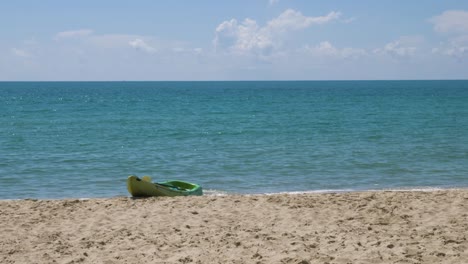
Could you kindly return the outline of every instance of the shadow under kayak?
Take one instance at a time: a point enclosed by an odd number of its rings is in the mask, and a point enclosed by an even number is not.
[[[139,197],[162,196],[180,196],[201,195],[203,194],[202,187],[199,185],[182,181],[169,181],[157,183],[152,183],[149,177],[146,176],[142,179],[136,176],[132,175],[127,178],[127,189],[133,197]]]

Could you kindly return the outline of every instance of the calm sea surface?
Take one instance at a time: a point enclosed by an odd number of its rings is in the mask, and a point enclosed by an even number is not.
[[[0,82],[0,199],[37,198],[108,197],[127,195],[125,183],[128,174],[151,175],[154,180],[178,179],[201,184],[208,193],[263,193],[356,190],[403,189],[468,187],[468,81],[299,81],[291,82]]]

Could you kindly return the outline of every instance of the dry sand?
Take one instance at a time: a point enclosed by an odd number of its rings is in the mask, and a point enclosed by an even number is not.
[[[426,192],[365,192],[359,193],[238,196],[216,196],[141,199],[123,198],[80,200],[36,200],[0,201],[0,263],[468,263],[468,190],[446,190]]]

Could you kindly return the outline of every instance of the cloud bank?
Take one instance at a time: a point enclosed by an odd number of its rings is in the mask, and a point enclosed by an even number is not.
[[[445,35],[449,35],[448,40],[439,47],[433,48],[432,51],[435,54],[440,54],[445,55],[456,58],[459,60],[461,60],[468,57],[468,12],[461,10],[448,10],[437,16],[432,17],[429,22],[433,23],[434,31],[440,34]]]
[[[51,35],[46,39],[5,44],[0,53],[0,80],[16,79],[14,76],[33,76],[37,80],[58,78],[62,80],[142,80],[224,80],[253,79],[344,79],[453,78],[468,78],[464,68],[468,68],[468,12],[461,10],[448,10],[421,20],[440,41],[429,43],[431,35],[395,36],[391,39],[380,39],[372,45],[351,47],[347,44],[354,44],[360,41],[347,41],[342,35],[322,34],[331,29],[342,34],[349,28],[356,28],[358,23],[349,24],[355,19],[344,20],[340,11],[333,11],[317,16],[309,16],[293,9],[287,9],[263,23],[251,18],[234,18],[213,24],[207,31],[213,33],[212,37],[205,38],[206,45],[199,42],[195,44],[184,40],[162,39],[155,35],[119,34],[103,34],[87,28],[61,31]]]
[[[305,16],[300,12],[292,9],[287,9],[277,17],[267,22],[266,26],[259,26],[255,20],[246,17],[240,24],[236,19],[226,20],[217,26],[215,32],[215,37],[213,41],[216,50],[226,49],[236,53],[258,52],[262,54],[266,54],[281,46],[284,37],[288,32],[297,31],[307,28],[313,25],[319,25],[328,23],[338,19],[342,13],[333,11],[324,16],[313,17]]]
[[[437,16],[435,16],[428,21],[432,22],[434,25],[434,30],[439,33],[468,33],[468,12],[461,10],[448,10]]]
[[[155,53],[156,51],[157,50],[146,43],[146,42],[141,39],[138,38],[134,40],[129,42],[129,45],[134,48],[138,50],[141,50],[148,53]]]

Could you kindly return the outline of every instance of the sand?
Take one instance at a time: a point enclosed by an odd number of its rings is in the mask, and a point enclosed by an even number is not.
[[[425,192],[362,192],[327,194],[289,194],[246,196],[216,196],[134,199],[126,197],[105,199],[75,200],[36,200],[0,201],[0,263],[303,263],[468,263],[468,190],[446,190]]]

